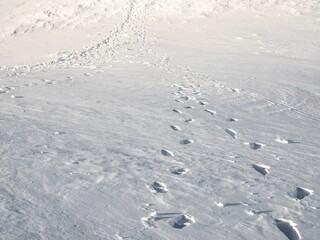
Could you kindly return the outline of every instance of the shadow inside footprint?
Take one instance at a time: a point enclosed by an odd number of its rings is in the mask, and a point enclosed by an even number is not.
[[[173,228],[182,229],[189,226],[195,222],[195,220],[193,216],[188,214],[183,214],[179,216],[172,222],[172,226]]]
[[[194,140],[190,139],[185,139],[181,141],[181,144],[187,145],[188,144],[194,143]]]
[[[313,192],[314,191],[309,189],[298,187],[296,189],[295,197],[300,200],[301,200],[310,195],[312,195]]]
[[[263,175],[265,176],[269,174],[269,171],[267,171],[271,168],[269,166],[261,164],[253,164],[252,167],[257,171]]]
[[[259,143],[251,143],[249,144],[251,148],[251,149],[256,150],[260,149],[266,145]]]
[[[181,175],[186,173],[190,171],[190,169],[186,168],[177,168],[179,169],[175,169],[171,171],[171,173],[177,175]]]
[[[152,184],[152,188],[156,191],[160,193],[167,193],[168,191],[167,187],[164,183],[160,182],[155,182]]]
[[[296,229],[296,224],[290,220],[282,219],[277,219],[275,220],[277,228],[290,240],[300,240],[301,238],[300,234],[297,228]]]

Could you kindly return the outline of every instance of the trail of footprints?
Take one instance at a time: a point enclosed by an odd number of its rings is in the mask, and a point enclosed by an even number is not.
[[[191,225],[196,222],[194,217],[187,213],[162,213],[152,212],[149,216],[142,218],[142,221],[145,226],[151,227],[155,227],[154,222],[165,219],[170,219],[170,224],[173,228],[182,229]],[[190,83],[188,87],[177,84],[173,84],[171,87],[177,88],[177,91],[171,94],[176,98],[174,100],[179,103],[185,103],[191,101],[197,102],[200,106],[204,107],[204,111],[210,114],[214,117],[216,116],[217,112],[207,108],[209,103],[203,100],[197,100],[197,97],[186,95],[183,91],[190,91],[190,86],[193,94],[202,95],[200,89],[200,85],[196,86]],[[278,229],[290,240],[298,240],[302,238],[294,222],[290,220],[280,218],[275,220],[275,223]],[[260,163],[251,164],[253,170],[265,177],[270,173],[270,166]],[[297,187],[294,196],[297,200],[301,200],[313,194],[313,191],[307,188]],[[155,181],[151,186],[152,190],[158,193],[166,193],[169,191],[165,183]],[[239,206],[250,206],[244,202],[228,203],[216,202],[217,207],[221,208]],[[267,145],[257,142],[252,142],[250,143],[246,143],[252,150],[256,151],[261,149]],[[171,170],[171,173],[175,175],[181,175],[190,172],[191,170],[187,168],[177,168]],[[234,129],[226,128],[224,132],[234,139],[237,139],[237,133]],[[258,215],[266,213],[273,212],[272,210],[260,211],[252,210],[248,210],[246,214],[253,215]],[[278,138],[274,140],[283,144],[301,143],[298,141],[289,140]],[[166,149],[162,149],[161,152],[164,157],[174,157],[174,153],[170,150]],[[190,139],[180,140],[180,144],[187,145],[194,143],[194,140]],[[174,131],[182,131],[180,127],[176,125],[171,125],[170,128]],[[239,119],[231,117],[225,120],[231,123],[240,121]],[[182,120],[186,123],[192,123],[196,121],[195,119],[191,118]],[[184,113],[179,109],[174,108],[173,112],[181,115]],[[182,107],[187,110],[194,109],[194,106],[189,105]],[[238,89],[231,89],[233,92],[238,93],[243,91]]]

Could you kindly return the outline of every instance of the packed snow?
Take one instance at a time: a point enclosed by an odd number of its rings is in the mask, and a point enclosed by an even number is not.
[[[0,100],[1,104],[0,125],[0,239],[257,239],[318,240],[320,234],[320,0],[314,0],[90,0],[0,0]]]

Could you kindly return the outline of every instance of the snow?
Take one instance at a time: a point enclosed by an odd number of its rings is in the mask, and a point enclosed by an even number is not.
[[[320,40],[320,2],[316,0],[246,1],[175,0],[171,1],[91,0],[58,1],[28,0],[0,0],[0,100],[1,104],[0,125],[0,237],[4,239],[213,239],[314,239],[320,235],[319,159],[320,111]]]

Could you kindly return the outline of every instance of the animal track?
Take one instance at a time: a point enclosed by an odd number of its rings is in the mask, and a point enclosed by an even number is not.
[[[171,173],[176,175],[180,175],[184,174],[191,171],[189,170],[191,169],[185,168],[179,168],[172,170]]]
[[[174,156],[173,152],[170,151],[166,149],[164,149],[160,152],[165,156],[172,157]]]
[[[269,174],[269,171],[267,171],[271,168],[269,166],[261,164],[253,164],[252,167],[257,171],[263,175],[265,176]]]
[[[179,216],[172,222],[172,227],[179,229],[181,229],[189,226],[194,223],[195,223],[195,220],[193,216],[189,214],[183,214]]]
[[[295,197],[300,200],[301,200],[308,196],[313,194],[313,190],[308,189],[299,187],[298,188],[297,186],[296,191]]]
[[[181,131],[181,129],[177,126],[173,125],[169,126],[174,130],[177,131]]]
[[[160,182],[155,182],[152,184],[152,188],[156,191],[160,193],[167,193],[168,191],[167,187],[164,183]]]
[[[238,137],[235,135],[237,135],[236,131],[235,131],[231,129],[225,129],[225,130],[229,135],[235,139]]]
[[[297,228],[296,229],[297,223],[296,225],[293,221],[285,219],[277,219],[275,220],[277,228],[290,240],[298,240],[302,239],[302,238]]]
[[[190,139],[185,139],[181,141],[181,144],[187,145],[188,144],[194,143],[194,140]]]

